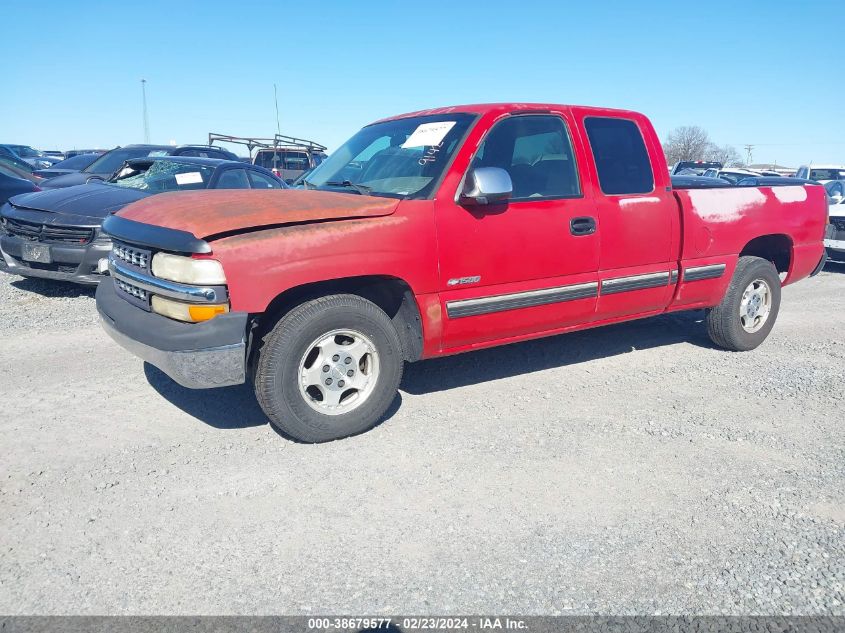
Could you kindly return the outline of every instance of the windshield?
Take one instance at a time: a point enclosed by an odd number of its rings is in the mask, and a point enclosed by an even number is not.
[[[106,153],[101,156],[83,171],[88,173],[111,174],[123,165],[124,162],[133,158],[138,158],[150,155],[154,152],[159,151],[158,148],[117,148]]]
[[[34,149],[28,146],[18,145],[10,145],[9,147],[19,156],[23,158],[32,158],[41,156],[41,153]]]
[[[831,169],[811,169],[809,176],[809,179],[814,180],[845,180],[845,169],[829,168]]]
[[[7,164],[0,162],[0,173],[7,176],[20,179],[24,179],[25,177],[24,173]]]
[[[315,168],[307,179],[307,186],[361,193],[366,189],[368,194],[402,198],[425,198],[432,192],[474,118],[468,114],[453,113],[449,114],[411,117],[374,124],[364,128]]]
[[[206,188],[214,171],[213,167],[202,165],[166,160],[157,160],[153,161],[140,161],[126,165],[121,171],[109,180],[110,184],[151,192],[159,192],[193,190]]]
[[[0,163],[3,163],[11,165],[28,173],[32,173],[34,169],[30,164],[17,158],[13,157],[9,155],[4,155],[0,154]]]

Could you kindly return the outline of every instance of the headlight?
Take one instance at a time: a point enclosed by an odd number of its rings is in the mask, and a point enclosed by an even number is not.
[[[224,285],[226,281],[222,265],[219,261],[206,259],[196,259],[164,253],[158,253],[153,256],[152,263],[152,273],[157,277],[176,282],[197,285]]]

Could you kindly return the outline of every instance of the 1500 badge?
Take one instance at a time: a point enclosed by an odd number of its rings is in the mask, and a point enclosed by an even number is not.
[[[481,276],[466,276],[468,277],[455,278],[448,280],[447,285],[452,286],[470,284],[474,284],[480,282]]]

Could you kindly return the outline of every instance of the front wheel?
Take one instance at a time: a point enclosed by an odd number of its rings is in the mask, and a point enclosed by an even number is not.
[[[255,392],[260,405],[275,427],[297,440],[313,443],[338,439],[368,430],[380,420],[396,396],[404,365],[400,341],[389,317],[376,304],[355,295],[333,295],[304,303],[283,317],[266,337],[259,353],[255,377]]]
[[[781,297],[781,283],[775,266],[765,259],[747,256],[740,258],[726,293],[721,303],[709,311],[707,317],[708,334],[713,342],[720,347],[734,351],[746,351],[756,348],[766,339],[773,327],[778,314]]]

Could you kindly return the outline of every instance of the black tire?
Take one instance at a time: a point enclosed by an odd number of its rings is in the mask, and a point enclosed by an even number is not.
[[[739,258],[737,266],[723,300],[719,305],[709,310],[706,318],[709,337],[718,346],[731,351],[747,351],[758,347],[767,337],[773,328],[778,314],[781,298],[781,282],[775,267],[770,261],[757,257],[746,256]],[[766,321],[758,331],[750,332],[743,328],[740,316],[740,307],[744,291],[756,280],[762,280],[768,285],[771,292],[771,306]]]
[[[390,319],[377,305],[356,295],[331,295],[304,303],[285,315],[265,337],[257,361],[254,380],[254,388],[259,403],[273,425],[283,433],[297,440],[308,443],[326,442],[354,435],[370,429],[380,421],[395,398],[404,368],[404,362],[400,340]],[[371,340],[378,354],[379,370],[375,385],[364,402],[347,413],[330,415],[317,411],[308,404],[299,387],[299,375],[300,363],[310,344],[324,334],[343,328],[357,331]]]

